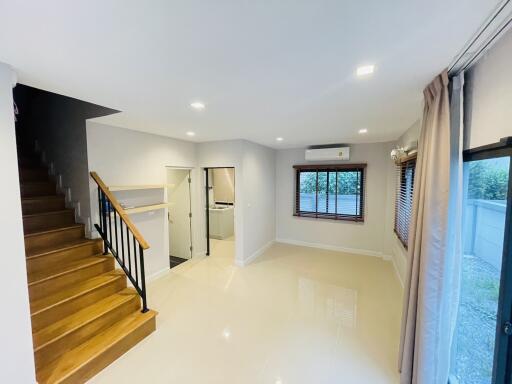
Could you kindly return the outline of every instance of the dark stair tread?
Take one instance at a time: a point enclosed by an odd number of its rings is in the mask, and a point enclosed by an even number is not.
[[[46,180],[44,181],[22,181],[19,183],[23,186],[24,185],[33,185],[50,184],[54,185],[56,184],[54,181]]]
[[[48,228],[37,230],[34,232],[27,233],[26,232],[25,237],[29,237],[44,234],[52,233],[76,228],[85,226],[82,224],[72,224],[74,225],[69,225],[58,227],[52,228]]]
[[[56,184],[55,181],[47,180],[43,181],[22,181],[20,182],[20,186],[22,190],[22,192],[25,187],[45,186],[51,188],[56,188]],[[52,189],[52,191],[48,194],[40,195],[34,196],[37,197],[42,196],[57,195],[57,191],[56,190],[54,194]],[[21,198],[31,197],[35,197],[33,196],[24,196]]]
[[[60,194],[56,194],[54,195],[44,195],[36,196],[22,197],[21,200],[22,202],[26,201],[41,200],[49,200],[60,199],[64,198],[64,195]]]
[[[56,224],[54,225],[49,225],[42,228],[29,229],[25,230],[25,235],[31,235],[44,233],[64,229],[75,228],[76,226],[75,225],[65,224]]]
[[[28,218],[40,216],[44,216],[55,215],[65,213],[70,213],[75,211],[72,209],[62,209],[60,210],[46,211],[37,213],[27,214],[23,215],[23,218]]]

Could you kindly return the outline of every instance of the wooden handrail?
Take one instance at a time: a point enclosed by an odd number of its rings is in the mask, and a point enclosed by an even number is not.
[[[146,241],[135,226],[131,220],[128,215],[119,203],[115,197],[96,172],[90,172],[90,175],[104,194],[108,199],[113,207],[124,222],[130,230],[135,238],[144,250],[150,248],[149,244]]]

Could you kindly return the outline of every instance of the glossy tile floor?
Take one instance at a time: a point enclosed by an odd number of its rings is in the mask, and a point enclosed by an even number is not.
[[[376,258],[281,244],[276,244],[250,265],[242,269],[233,265],[234,241],[212,241],[212,257],[196,260],[191,260],[176,267],[167,275],[149,284],[150,306],[158,311],[157,331],[92,379],[92,383],[260,384],[379,383],[397,383],[399,379],[396,372],[401,304],[401,290],[390,263]]]

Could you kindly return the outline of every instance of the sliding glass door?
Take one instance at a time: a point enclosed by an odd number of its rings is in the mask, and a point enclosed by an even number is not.
[[[512,281],[511,210],[512,177],[510,144],[506,140],[497,144],[468,151],[464,155],[463,247],[461,287],[458,315],[453,346],[452,373],[449,383],[472,384],[510,383],[509,363],[510,359],[510,336],[512,332],[511,316],[512,308]]]

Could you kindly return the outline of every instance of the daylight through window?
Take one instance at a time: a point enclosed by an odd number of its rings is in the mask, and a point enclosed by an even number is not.
[[[395,207],[395,219],[394,230],[403,245],[407,248],[409,236],[409,226],[412,214],[413,201],[414,181],[416,161],[416,156],[414,155],[403,160],[397,167],[397,189]]]
[[[321,218],[339,220],[364,221],[365,197],[365,172],[366,164],[346,164],[344,165],[325,165],[317,166],[307,165],[295,166],[296,176],[295,216]]]

